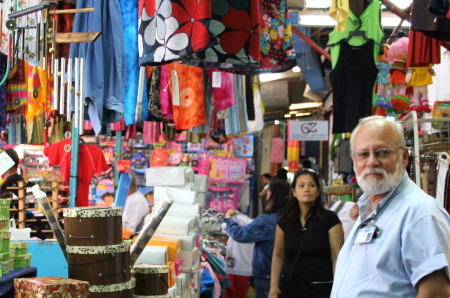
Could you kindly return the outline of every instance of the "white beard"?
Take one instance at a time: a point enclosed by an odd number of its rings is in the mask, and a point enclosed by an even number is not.
[[[382,168],[365,169],[361,174],[355,176],[357,177],[358,184],[368,195],[376,195],[388,193],[392,190],[399,184],[402,179],[404,174],[404,170],[402,166],[402,160],[403,159],[399,158],[394,173],[388,173]],[[382,179],[372,178],[366,178],[366,175],[375,173],[378,174],[382,174]]]

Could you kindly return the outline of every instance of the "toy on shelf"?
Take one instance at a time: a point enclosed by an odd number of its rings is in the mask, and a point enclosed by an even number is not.
[[[431,108],[428,100],[427,85],[433,84],[432,76],[436,76],[431,64],[427,66],[419,67],[412,67],[407,70],[406,80],[409,85],[414,87],[414,91],[413,96],[410,107],[410,110],[413,110],[419,113],[420,112],[431,113]]]
[[[377,83],[376,94],[374,101],[374,106],[376,109],[373,114],[380,115],[387,115],[387,110],[391,110],[393,108],[391,103],[389,99],[390,93],[388,76],[390,71],[391,66],[388,61],[388,52],[389,54],[388,45],[384,45],[387,46],[383,48],[383,54],[378,56],[378,60],[376,64],[379,71],[378,76],[376,82]]]
[[[406,94],[406,89],[407,83],[405,79],[406,75],[406,62],[408,46],[409,39],[407,37],[403,37],[397,41],[390,46],[388,54],[388,60],[391,66],[389,73],[390,73],[388,78],[391,85],[390,92],[391,90],[391,97],[390,101],[394,110],[400,113],[408,110],[410,103],[408,98]]]

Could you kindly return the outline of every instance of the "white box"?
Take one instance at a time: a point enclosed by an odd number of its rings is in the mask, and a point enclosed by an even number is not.
[[[183,186],[190,183],[194,183],[194,173],[191,167],[180,167],[150,167],[145,170],[146,180],[146,186]]]
[[[166,216],[181,217],[193,218],[194,217],[200,214],[201,206],[197,203],[191,204],[187,204],[174,202],[167,212]]]
[[[172,193],[172,197],[173,201],[177,203],[188,204],[192,204],[197,203],[197,201],[196,192],[194,191],[171,187],[162,187],[158,186],[154,188],[154,201],[156,205],[158,203],[157,202],[165,197],[168,191]]]
[[[166,246],[146,246],[136,261],[136,264],[140,264],[161,265],[166,265],[168,261],[168,247]]]
[[[194,265],[198,264],[197,263],[196,260],[198,259],[199,255],[199,250],[198,248],[194,248],[194,249],[190,251],[182,250],[180,252],[179,257],[183,259],[182,271],[187,272],[191,272],[193,269]]]
[[[173,217],[165,216],[158,227],[156,231],[157,234],[165,234],[179,236],[186,236],[195,230],[195,225],[196,219],[184,218]]]
[[[206,193],[208,189],[209,176],[205,175],[195,174],[194,177],[194,188],[196,191]]]

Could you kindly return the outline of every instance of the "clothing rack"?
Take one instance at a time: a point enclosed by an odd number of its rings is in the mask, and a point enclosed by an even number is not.
[[[406,142],[407,145],[410,149],[413,160],[412,168],[413,179],[420,188],[421,184],[420,178],[423,171],[423,163],[424,159],[428,159],[428,160],[434,156],[438,157],[443,154],[447,154],[450,149],[450,117],[432,118],[418,118],[416,111],[411,111],[402,119],[402,123],[404,130]]]

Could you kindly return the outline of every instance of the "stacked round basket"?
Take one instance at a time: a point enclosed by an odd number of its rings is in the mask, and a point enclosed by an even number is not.
[[[124,298],[128,297],[132,298],[135,285],[135,279],[131,277],[130,258],[130,242],[123,242],[122,237],[122,208],[111,207],[113,208],[70,208],[64,210],[64,216],[67,251],[67,256],[69,267],[69,278],[87,281],[90,283],[89,289],[91,293],[91,297],[104,297],[108,294],[108,298]]]

